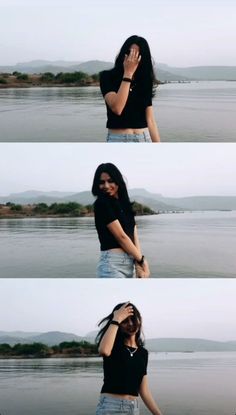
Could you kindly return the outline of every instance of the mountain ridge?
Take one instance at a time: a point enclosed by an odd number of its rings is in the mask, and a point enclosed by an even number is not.
[[[55,60],[57,61],[41,60],[40,59],[31,61],[18,63],[14,65],[4,65],[0,66],[0,73],[11,73],[15,71],[24,72],[30,74],[37,74],[47,72],[51,72],[55,74],[62,72],[69,72],[80,71],[85,72],[89,75],[97,73],[103,70],[111,69],[115,64],[112,62],[99,60],[79,61],[75,61]],[[184,67],[173,67],[163,63],[158,63],[154,66],[157,78],[162,82],[200,81],[203,80],[226,80],[224,81],[236,80],[236,66],[226,66],[228,65],[214,66],[204,65]]]
[[[164,211],[203,210],[236,210],[236,196],[221,196],[217,195],[209,196],[204,196],[198,195],[179,197],[166,197],[158,193],[149,192],[145,189],[136,188],[128,190],[131,200],[147,205],[154,210]],[[69,192],[51,191],[45,191],[30,190],[26,192],[13,193],[7,196],[0,196],[0,203],[3,204],[10,202],[25,205],[30,204],[45,203],[49,204],[73,201],[85,205],[93,204],[95,199],[90,191],[83,191],[75,193]]]
[[[154,338],[146,339],[145,345],[150,352],[184,352],[207,351],[236,351],[236,340],[224,341],[219,341],[201,338],[188,338],[164,337],[162,338]],[[0,344],[7,343],[13,346],[14,344],[21,343],[25,344],[30,343],[39,342],[44,343],[50,346],[66,341],[81,341],[83,340],[93,342],[96,335],[97,331],[93,331],[84,336],[80,336],[76,334],[57,331],[52,331],[40,333],[35,336],[32,334],[36,332],[28,332],[28,337],[20,338],[13,337],[16,331],[11,332],[9,331],[0,331]],[[27,332],[23,332],[26,336]]]

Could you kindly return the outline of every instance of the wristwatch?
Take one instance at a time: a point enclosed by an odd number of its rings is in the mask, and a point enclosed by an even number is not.
[[[120,326],[120,323],[117,321],[113,320],[109,323],[117,326]]]
[[[145,257],[143,254],[140,261],[136,261],[138,265],[141,265],[142,266],[144,262],[145,258]]]

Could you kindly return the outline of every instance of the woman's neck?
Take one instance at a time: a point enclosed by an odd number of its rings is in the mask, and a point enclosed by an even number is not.
[[[137,345],[135,335],[130,336],[129,338],[125,339],[125,343],[124,341],[125,346],[136,348],[137,348]]]

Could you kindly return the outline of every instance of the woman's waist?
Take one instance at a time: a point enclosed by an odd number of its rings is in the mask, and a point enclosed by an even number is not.
[[[105,251],[107,251],[113,253],[125,253],[125,252],[122,248],[118,247],[120,248],[112,248]]]
[[[147,134],[147,129],[145,128],[133,128],[113,129],[109,128],[108,130],[108,134],[112,134],[131,135],[142,135]]]
[[[138,396],[131,395],[127,394],[117,394],[109,393],[105,392],[107,393],[101,393],[101,397],[105,397],[124,400],[132,401],[136,401],[138,400]]]
[[[107,258],[116,259],[114,258],[121,259],[128,259],[134,261],[134,259],[131,255],[126,252],[121,248],[113,248],[109,249],[104,249],[100,251],[100,254],[101,258],[105,259]]]

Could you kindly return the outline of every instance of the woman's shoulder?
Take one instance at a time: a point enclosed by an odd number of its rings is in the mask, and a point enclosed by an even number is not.
[[[110,80],[114,79],[114,68],[106,70],[104,70],[99,73],[100,81],[103,81]]]
[[[120,84],[121,80],[117,75],[115,69],[113,68],[109,70],[105,70],[99,73],[100,80],[100,86],[103,97],[107,93],[114,90],[115,91],[117,90]]]
[[[104,194],[104,195],[102,194],[100,195],[99,195],[94,203],[94,206],[97,207],[102,207],[100,208],[104,207],[109,206],[112,204],[113,200],[113,198],[108,195]]]
[[[139,346],[139,353],[141,357],[142,355],[142,360],[143,358],[146,362],[148,359],[148,351],[145,347],[141,346]]]

